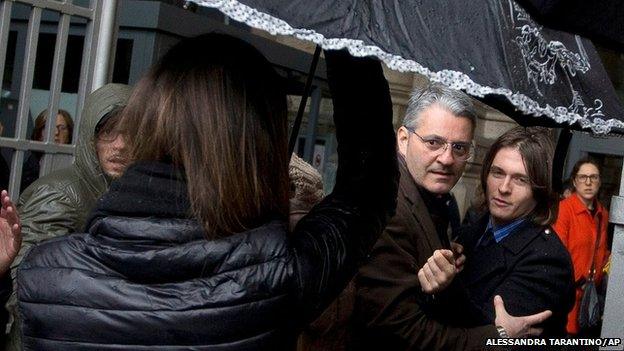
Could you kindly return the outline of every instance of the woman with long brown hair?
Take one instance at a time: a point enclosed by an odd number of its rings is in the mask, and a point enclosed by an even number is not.
[[[286,97],[278,76],[266,59],[252,45],[225,35],[211,34],[178,42],[138,84],[120,120],[134,162],[100,200],[87,225],[88,234],[76,234],[46,242],[33,249],[20,268],[18,295],[23,322],[24,349],[112,350],[131,349],[167,349],[236,350],[293,348],[298,330],[317,315],[345,285],[377,237],[394,207],[397,174],[389,92],[379,63],[369,59],[356,59],[343,52],[326,53],[329,86],[332,92],[340,162],[334,191],[300,220],[291,234],[288,230],[288,172]]]
[[[73,120],[67,110],[59,109],[55,121],[53,122],[54,132],[52,135],[54,143],[59,144],[71,144],[72,138],[74,125]],[[37,151],[30,151],[26,153],[25,160],[22,170],[22,176],[20,184],[20,192],[22,192],[32,183],[39,178],[41,157],[42,158],[44,153]],[[35,120],[34,128],[31,135],[31,140],[44,142],[48,113],[47,109],[41,112]]]
[[[58,144],[70,144],[72,140],[74,124],[70,114],[65,110],[59,109],[53,126],[56,130],[53,134],[54,142]],[[31,140],[39,141],[43,141],[45,135],[48,112],[46,108],[35,119],[34,128],[31,135]]]

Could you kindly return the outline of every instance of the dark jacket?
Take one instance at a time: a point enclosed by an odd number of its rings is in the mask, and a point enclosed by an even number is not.
[[[7,301],[12,291],[12,281],[8,272],[3,275],[5,276],[0,277],[0,301]],[[4,325],[8,322],[9,316],[8,310],[2,308],[0,311],[0,325]],[[0,345],[6,342],[7,336],[3,331],[0,335]]]
[[[494,325],[469,328],[464,327],[477,325],[470,316],[455,308],[452,295],[456,293],[450,289],[432,299],[422,292],[418,279],[417,273],[434,251],[444,247],[436,231],[432,220],[416,185],[402,160],[399,167],[401,175],[397,203],[397,213],[390,221],[371,252],[369,262],[361,267],[356,278],[357,295],[356,302],[357,338],[360,349],[381,350],[458,350],[483,349],[486,339],[499,337]]]
[[[341,53],[326,53],[329,81],[332,91],[340,161],[335,190],[297,224],[293,233],[288,233],[286,220],[272,220],[257,228],[220,239],[206,240],[202,229],[195,220],[187,217],[186,185],[180,171],[167,164],[149,162],[133,164],[98,203],[89,232],[49,240],[35,247],[19,268],[19,304],[24,323],[23,340],[26,349],[101,350],[152,349],[183,350],[280,350],[294,347],[297,329],[317,316],[344,287],[355,271],[356,266],[373,244],[393,210],[396,197],[397,177],[389,91],[379,63],[368,59],[353,59]]]
[[[553,314],[544,324],[544,336],[565,336],[567,314],[574,302],[573,271],[570,256],[554,231],[549,226],[539,226],[528,221],[497,244],[486,246],[476,246],[485,230],[490,214],[486,214],[474,226],[468,227],[460,235],[458,241],[464,245],[466,258],[465,266],[460,276],[462,282],[466,288],[473,303],[493,322],[495,317],[492,301],[495,295],[501,295],[508,313],[515,316],[534,314],[549,309]]]

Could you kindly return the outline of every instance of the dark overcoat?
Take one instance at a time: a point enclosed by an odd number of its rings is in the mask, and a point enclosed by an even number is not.
[[[573,270],[569,254],[554,231],[548,226],[539,226],[528,221],[497,244],[486,246],[477,246],[477,243],[483,234],[490,214],[486,214],[474,225],[466,228],[460,233],[458,241],[465,246],[466,262],[465,267],[460,277],[471,299],[483,312],[486,317],[494,322],[495,315],[492,302],[495,295],[501,295],[508,313],[516,316],[533,314],[549,309],[554,314],[544,324],[544,336],[565,336],[566,316],[572,306],[574,298],[573,277]]]
[[[474,327],[479,324],[474,318],[461,310],[455,295],[462,295],[453,284],[448,290],[433,297],[423,294],[416,274],[436,249],[444,248],[435,230],[434,224],[416,185],[401,157],[399,158],[400,179],[396,214],[390,221],[371,252],[368,262],[359,271],[356,281],[357,287],[356,310],[356,339],[359,349],[416,350],[459,350],[482,349],[486,338],[495,338],[499,336],[493,324]]]

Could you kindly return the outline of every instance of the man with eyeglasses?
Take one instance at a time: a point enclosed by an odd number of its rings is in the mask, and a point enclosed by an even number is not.
[[[476,113],[470,98],[462,93],[437,84],[431,84],[425,88],[414,92],[409,102],[403,125],[397,130],[397,146],[400,174],[400,180],[396,214],[390,221],[370,254],[368,262],[361,268],[356,279],[357,292],[355,317],[357,349],[420,350],[482,350],[487,338],[495,338],[507,335],[513,337],[538,332],[529,327],[546,319],[550,313],[546,312],[526,317],[513,317],[507,314],[501,301],[497,303],[497,325],[503,327],[506,333],[501,334],[492,321],[488,321],[477,311],[473,313],[471,306],[461,304],[457,296],[463,296],[465,292],[455,285],[434,296],[425,293],[418,279],[418,271],[429,261],[441,261],[443,267],[454,274],[462,268],[462,247],[451,243],[449,221],[450,192],[461,176],[474,148],[472,142],[476,119]]]
[[[80,122],[79,136],[76,145],[74,164],[68,167],[58,170],[36,180],[21,194],[17,206],[22,226],[21,232],[23,238],[21,250],[11,266],[13,277],[21,261],[32,247],[42,241],[63,235],[83,231],[84,223],[99,197],[107,190],[112,180],[121,176],[128,162],[123,136],[117,132],[117,123],[121,109],[125,106],[131,93],[131,87],[120,84],[108,84],[93,92],[86,98]],[[10,338],[3,349],[8,350],[21,349],[20,331],[13,322]],[[7,309],[17,318],[15,294],[13,294],[7,304]]]

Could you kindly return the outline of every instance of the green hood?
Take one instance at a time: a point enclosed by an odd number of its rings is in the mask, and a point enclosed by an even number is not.
[[[88,180],[86,184],[93,189],[90,189],[98,194],[104,193],[108,187],[109,180],[102,171],[96,152],[95,144],[95,130],[97,125],[106,114],[118,106],[125,106],[131,93],[132,87],[121,84],[107,84],[88,95],[85,102],[79,125],[79,131],[74,164],[81,178]]]

